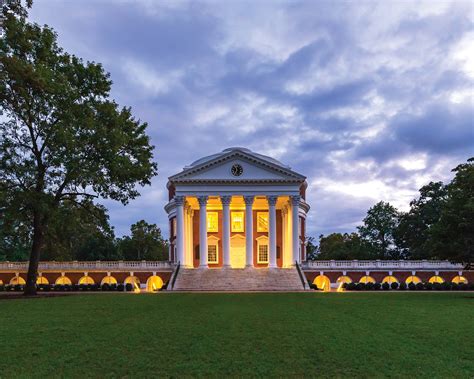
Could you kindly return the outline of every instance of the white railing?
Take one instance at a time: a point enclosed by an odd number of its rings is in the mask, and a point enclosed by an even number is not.
[[[381,269],[384,270],[397,270],[401,269],[414,270],[430,270],[434,269],[438,270],[442,269],[457,270],[463,269],[463,263],[452,263],[448,261],[415,260],[323,260],[321,261],[308,261],[302,264],[303,268],[308,269],[318,269],[333,270],[348,269],[371,270]]]
[[[131,271],[150,270],[171,269],[175,266],[173,263],[166,261],[72,261],[66,262],[46,261],[39,264],[39,271],[72,271],[76,270],[83,271]],[[13,271],[11,270],[24,271],[28,269],[28,262],[10,262],[0,262],[0,271],[4,270]]]

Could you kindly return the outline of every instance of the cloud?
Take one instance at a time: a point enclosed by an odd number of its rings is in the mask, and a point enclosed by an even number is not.
[[[364,3],[292,1],[240,1],[236,2],[188,1],[170,2],[97,0],[88,3],[36,0],[31,13],[32,20],[50,25],[58,32],[60,44],[68,51],[86,59],[102,62],[114,81],[112,95],[121,104],[131,106],[135,116],[147,122],[160,172],[149,187],[141,189],[142,197],[133,201],[126,207],[106,201],[118,235],[128,232],[130,224],[142,218],[157,223],[167,232],[167,218],[163,208],[167,200],[166,179],[194,160],[232,146],[246,146],[258,152],[274,156],[309,177],[308,201],[312,206],[308,224],[308,234],[313,236],[334,231],[352,231],[362,219],[368,207],[379,200],[389,201],[401,208],[417,195],[418,188],[431,180],[450,180],[452,168],[473,154],[474,133],[473,108],[474,62],[472,58],[473,25],[472,6],[469,2],[396,2]]]

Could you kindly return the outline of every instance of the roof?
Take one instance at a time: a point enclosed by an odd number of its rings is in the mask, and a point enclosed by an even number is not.
[[[254,152],[247,148],[241,147],[232,147],[225,149],[221,152],[204,157],[197,160],[193,162],[189,165],[184,167],[185,170],[191,168],[195,167],[204,163],[215,159],[228,154],[229,153],[235,151],[240,151],[246,153],[255,157],[286,169],[291,169],[290,166],[286,165],[279,161],[271,157]]]

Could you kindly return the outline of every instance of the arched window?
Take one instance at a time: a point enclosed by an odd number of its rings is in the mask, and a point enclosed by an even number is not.
[[[452,282],[458,284],[462,283],[464,284],[468,284],[468,280],[463,276],[455,276],[452,280]]]
[[[359,283],[363,283],[365,284],[370,283],[374,283],[376,282],[374,278],[370,276],[366,275],[367,276],[363,276],[359,281]]]
[[[414,283],[415,284],[421,283],[421,279],[417,276],[412,275],[412,276],[407,277],[406,281],[405,279],[406,284]]]
[[[25,285],[26,283],[26,281],[20,276],[16,276],[12,278],[9,283],[11,285],[17,285],[17,284],[21,285]]]
[[[335,281],[338,283],[345,283],[347,284],[352,283],[352,279],[348,276],[341,276]]]
[[[37,279],[36,284],[39,285],[45,285],[49,284],[49,281],[43,276],[38,276]]]
[[[72,283],[70,279],[66,276],[60,276],[60,277],[56,279],[55,284],[58,285],[72,285]]]
[[[79,285],[95,284],[94,280],[90,276],[86,275],[82,277],[81,277],[78,282]]]
[[[433,276],[429,279],[429,283],[444,283],[444,279],[441,277],[437,275],[434,276]]]
[[[3,281],[1,279],[0,281],[0,285],[3,285]]]
[[[149,277],[146,284],[146,288],[147,292],[155,292],[159,290],[163,287],[163,281],[160,276],[158,276],[154,275]]]
[[[111,276],[107,275],[109,276],[105,276],[101,281],[101,285],[106,284],[117,284],[117,281],[115,277]]]
[[[319,275],[313,280],[313,284],[315,284],[316,285],[318,289],[325,291],[329,291],[331,290],[330,285],[330,281],[328,277],[324,275]]]
[[[393,276],[389,276],[391,275],[384,277],[382,281],[382,283],[387,283],[391,284],[393,283],[397,283],[399,282],[397,278]]]

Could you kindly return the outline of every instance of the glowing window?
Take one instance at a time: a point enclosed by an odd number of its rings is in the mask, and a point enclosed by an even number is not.
[[[259,244],[258,246],[258,250],[257,263],[268,263],[269,259],[268,254],[268,245],[266,244]]]
[[[0,281],[0,285],[3,285],[3,281],[1,279]]]
[[[365,283],[363,284],[371,283],[375,283],[375,279],[373,277],[369,276],[363,276],[359,281],[359,283]]]
[[[268,232],[268,212],[257,212],[257,232]]]
[[[319,275],[313,280],[313,284],[315,284],[316,285],[318,289],[325,291],[330,291],[330,280],[327,276],[323,275]]]
[[[72,283],[70,279],[68,277],[64,276],[60,276],[56,281],[55,284],[58,285],[72,285]]]
[[[23,278],[19,276],[14,276],[10,281],[10,285],[18,285],[16,284],[25,285],[26,283],[26,282]]]
[[[232,212],[231,217],[232,221],[231,222],[231,228],[232,232],[244,232],[244,212]]]
[[[442,277],[438,276],[433,276],[429,279],[429,283],[444,283],[444,279]]]
[[[216,244],[212,244],[208,245],[208,263],[218,263],[218,249]]]
[[[461,283],[468,284],[468,280],[465,277],[461,276],[457,276],[452,279],[453,284],[454,283],[459,284]]]
[[[218,232],[218,213],[216,212],[207,212],[207,220],[208,232]]]
[[[117,284],[117,279],[112,276],[106,276],[102,279],[101,284]]]
[[[352,283],[352,279],[348,276],[341,276],[335,281],[338,283]]]
[[[383,278],[382,283],[390,283],[388,284],[394,283],[398,283],[398,281],[396,277],[392,276],[387,276]]]
[[[149,277],[146,284],[146,288],[147,292],[155,292],[159,290],[163,287],[163,281],[160,276],[153,276]]]
[[[42,276],[38,276],[37,279],[36,284],[41,285],[49,284],[49,282],[46,278]]]
[[[138,277],[134,276],[129,276],[125,279],[124,283],[126,284],[130,283],[134,285],[140,285],[140,281]]]
[[[421,279],[419,277],[415,276],[412,275],[407,278],[405,282],[406,282],[406,284],[414,283],[415,284],[421,283]]]
[[[91,285],[96,283],[94,281],[90,276],[84,276],[80,278],[78,284],[91,284]]]

